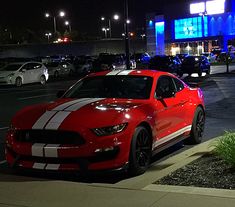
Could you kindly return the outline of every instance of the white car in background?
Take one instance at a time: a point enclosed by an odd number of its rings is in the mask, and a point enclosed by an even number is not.
[[[19,87],[23,84],[34,83],[38,82],[42,84],[43,85],[45,85],[49,77],[48,70],[42,63],[38,62],[25,62],[23,63],[19,62],[17,63],[13,63],[9,64],[0,70],[0,85],[15,85]]]

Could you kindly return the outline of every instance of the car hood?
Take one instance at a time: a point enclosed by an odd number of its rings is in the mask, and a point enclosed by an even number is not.
[[[17,128],[24,129],[46,129],[55,130],[59,129],[70,130],[76,131],[79,127],[84,128],[94,128],[99,127],[110,126],[122,123],[128,121],[125,115],[127,113],[129,113],[145,103],[140,100],[117,99],[91,98],[84,98],[82,99],[60,99],[54,102],[47,104],[43,104],[35,106],[28,107],[22,110],[16,114],[12,121],[13,125]]]
[[[5,77],[13,73],[15,73],[15,71],[8,71],[0,70],[0,77]]]

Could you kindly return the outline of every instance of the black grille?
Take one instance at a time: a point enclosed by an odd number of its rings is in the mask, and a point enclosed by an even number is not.
[[[66,144],[77,145],[81,145],[85,143],[85,141],[81,136],[79,133],[75,132],[68,131],[54,130],[21,130],[16,132],[16,140],[20,142],[35,143],[55,144]]]

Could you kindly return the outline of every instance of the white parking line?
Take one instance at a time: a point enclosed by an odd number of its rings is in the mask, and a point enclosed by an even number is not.
[[[49,96],[53,96],[56,94],[52,93],[54,94],[49,94],[43,95],[33,96],[21,98],[18,98],[18,100],[25,100],[37,98],[45,97]]]
[[[0,161],[0,165],[3,164],[4,164],[8,161],[4,160],[2,161]]]
[[[9,129],[9,127],[0,127],[0,130],[5,130]]]

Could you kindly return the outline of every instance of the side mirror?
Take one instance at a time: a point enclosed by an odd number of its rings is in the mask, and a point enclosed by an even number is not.
[[[64,90],[60,90],[59,92],[58,90],[56,97],[58,98],[62,98],[65,93],[65,91]]]

